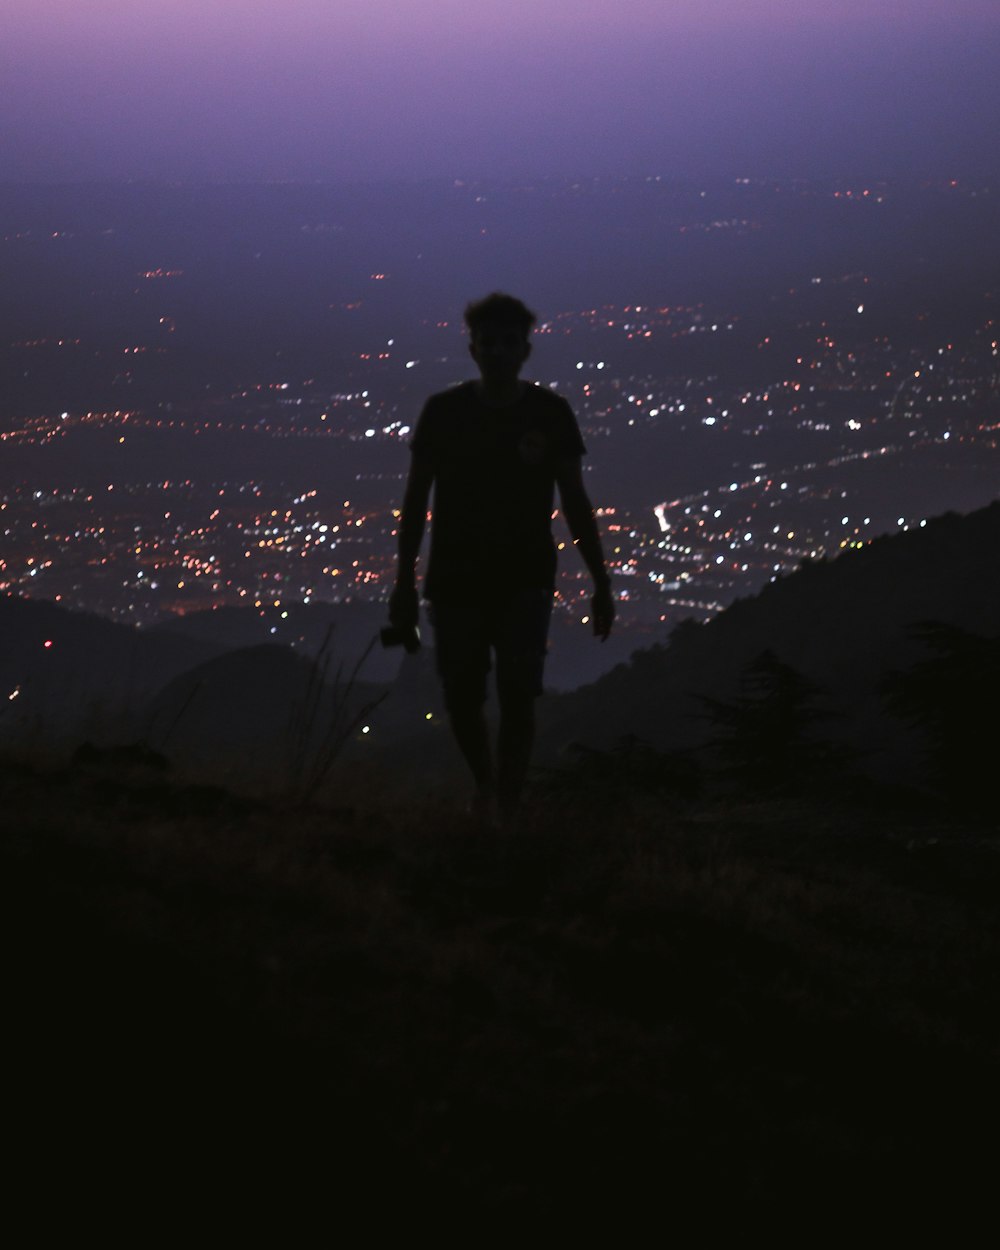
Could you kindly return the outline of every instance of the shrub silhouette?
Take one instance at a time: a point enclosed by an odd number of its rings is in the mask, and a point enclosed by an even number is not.
[[[355,731],[381,704],[387,696],[386,691],[359,703],[357,696],[359,674],[375,645],[374,637],[345,677],[345,665],[341,661],[331,684],[329,674],[333,653],[332,644],[334,627],[330,624],[317,654],[310,663],[307,685],[301,701],[294,707],[289,726],[289,762],[287,792],[289,797],[309,802],[316,797]]]

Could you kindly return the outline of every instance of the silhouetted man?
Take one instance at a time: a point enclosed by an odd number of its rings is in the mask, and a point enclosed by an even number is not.
[[[581,457],[586,451],[569,403],[547,388],[519,379],[530,352],[534,314],[517,298],[495,293],[465,309],[470,351],[481,376],[428,398],[411,439],[412,459],[400,520],[397,582],[390,600],[390,622],[400,630],[415,627],[418,615],[416,568],[432,486],[434,491],[431,545],[424,586],[434,632],[438,668],[452,731],[477,784],[474,809],[486,822],[510,824],[518,806],[533,745],[535,698],[540,695],[556,572],[556,552],[551,530],[556,485],[566,521],[594,582],[591,612],[594,635],[605,641],[613,624],[614,608],[597,525],[582,479]],[[493,653],[500,715],[495,768],[484,710]]]

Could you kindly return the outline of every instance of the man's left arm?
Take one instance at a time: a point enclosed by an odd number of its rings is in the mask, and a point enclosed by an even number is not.
[[[600,535],[593,508],[582,479],[582,464],[579,455],[561,459],[556,466],[556,478],[563,512],[575,543],[594,581],[594,592],[591,604],[592,610],[593,634],[605,641],[610,633],[615,614],[609,575],[606,567]]]

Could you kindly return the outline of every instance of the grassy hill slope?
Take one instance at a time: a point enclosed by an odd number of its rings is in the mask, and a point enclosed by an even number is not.
[[[1000,940],[996,903],[1000,874],[995,837],[980,825],[798,803],[678,804],[639,794],[613,812],[565,793],[549,795],[518,834],[482,833],[444,807],[322,809],[263,804],[94,766],[43,774],[0,768],[9,1065],[18,1074],[9,1125],[29,1156],[65,1124],[73,1141],[96,1121],[113,1148],[74,1162],[75,1175],[114,1174],[117,1187],[176,1166],[220,1184],[317,1186],[334,1209],[446,1220],[465,1210],[529,1210],[572,1221],[613,1214],[624,1232],[643,1214],[770,1212],[932,1193],[949,1205],[975,1194],[991,1167],[975,1130],[995,1115],[995,989]]]

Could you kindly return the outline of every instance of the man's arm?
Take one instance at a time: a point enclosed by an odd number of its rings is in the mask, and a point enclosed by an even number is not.
[[[434,477],[433,466],[429,459],[414,451],[403,499],[398,530],[398,550],[396,583],[389,602],[389,614],[391,623],[398,628],[411,628],[417,624],[418,606],[416,586],[416,564],[425,527],[428,504]]]
[[[614,605],[599,532],[592,505],[583,483],[581,459],[578,455],[560,461],[556,469],[556,478],[563,512],[575,543],[594,581],[594,593],[591,601],[593,633],[603,641],[609,636],[615,614]]]

